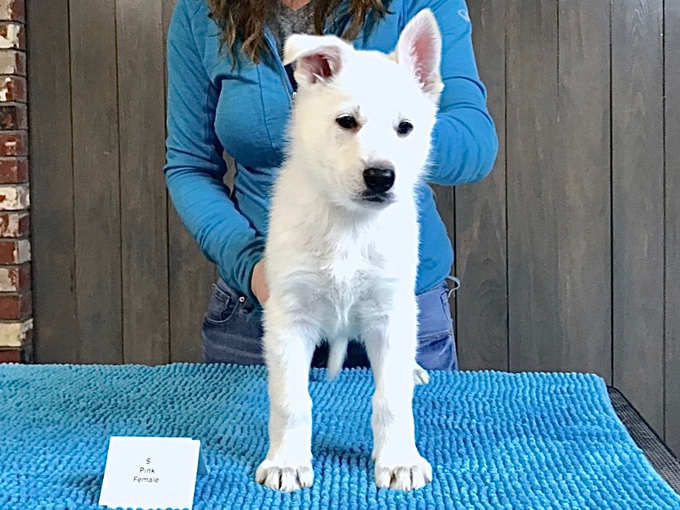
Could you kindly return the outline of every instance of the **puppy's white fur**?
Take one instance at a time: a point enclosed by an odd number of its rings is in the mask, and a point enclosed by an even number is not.
[[[432,11],[423,10],[407,24],[392,55],[369,51],[357,51],[335,36],[292,35],[286,42],[284,62],[296,62],[297,95],[292,113],[287,158],[274,188],[265,255],[265,274],[271,295],[264,309],[264,344],[270,402],[269,453],[256,472],[256,481],[274,489],[289,491],[310,486],[314,480],[311,462],[312,402],[308,392],[308,372],[314,348],[322,339],[330,343],[329,374],[334,376],[342,367],[349,337],[360,339],[366,348],[375,378],[372,421],[374,440],[375,477],[377,485],[406,491],[424,486],[431,480],[431,467],[415,447],[414,424],[411,404],[414,382],[427,382],[427,374],[415,364],[417,337],[417,302],[414,294],[418,256],[418,228],[415,190],[425,171],[442,83],[440,75],[441,37]],[[363,176],[365,168],[392,165],[396,176],[389,200],[377,204],[361,198],[367,189]],[[344,115],[353,115],[359,124],[354,130],[341,127],[336,120]],[[406,120],[414,126],[407,136],[396,133],[400,122]]]

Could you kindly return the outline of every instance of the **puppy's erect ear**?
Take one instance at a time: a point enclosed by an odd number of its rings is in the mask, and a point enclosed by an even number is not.
[[[321,81],[327,81],[336,75],[342,68],[344,60],[344,54],[349,45],[336,36],[318,36],[299,34],[292,34],[286,41],[284,47],[284,56],[283,60],[284,66],[295,61],[295,78],[299,83],[304,82],[311,84]]]
[[[436,104],[444,87],[440,71],[442,45],[440,31],[434,15],[430,9],[423,9],[410,20],[402,31],[396,48],[392,56],[400,65],[406,66],[415,77],[423,90]]]

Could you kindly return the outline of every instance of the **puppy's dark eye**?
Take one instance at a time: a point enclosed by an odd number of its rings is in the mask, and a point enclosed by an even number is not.
[[[353,116],[349,115],[343,115],[335,119],[338,125],[345,129],[355,129],[358,125],[357,121]]]
[[[399,123],[399,124],[397,128],[397,133],[401,136],[405,136],[409,134],[412,130],[413,129],[413,125],[408,121],[404,120]]]

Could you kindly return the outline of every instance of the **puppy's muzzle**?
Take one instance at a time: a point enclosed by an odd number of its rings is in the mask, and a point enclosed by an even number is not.
[[[365,169],[363,173],[364,182],[367,188],[362,194],[362,199],[367,201],[380,203],[392,200],[392,194],[388,191],[393,187],[395,180],[395,174],[394,169],[390,166],[384,166],[382,167],[373,167]]]

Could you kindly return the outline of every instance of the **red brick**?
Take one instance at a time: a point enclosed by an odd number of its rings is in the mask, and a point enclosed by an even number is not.
[[[0,157],[21,156],[26,156],[28,147],[27,134],[25,131],[20,131],[16,132],[0,132]]]
[[[24,50],[26,49],[25,30],[23,25],[15,22],[10,22],[4,21],[0,23],[0,49],[15,49]]]
[[[25,103],[27,100],[26,78],[20,76],[7,75],[0,77],[0,102],[20,102]]]
[[[24,52],[15,50],[2,50],[0,53],[0,75],[15,75],[26,76],[26,55]]]
[[[0,0],[0,20],[8,20],[20,22],[25,22],[25,7],[24,0]]]
[[[9,211],[5,212],[0,212],[0,238],[21,238],[28,237],[30,233],[30,215],[25,211]]]
[[[20,240],[12,239],[0,239],[0,265],[18,265],[30,261],[30,245],[27,239]]]
[[[27,110],[25,105],[19,104],[7,104],[7,105],[0,103],[0,130],[27,130]]]
[[[0,349],[0,363],[19,363],[21,360],[21,349]]]
[[[0,186],[0,211],[24,211],[30,209],[30,198],[29,187],[25,184],[12,184]]]
[[[0,294],[0,320],[19,320],[27,318],[32,314],[32,302],[30,293],[14,293],[12,294]]]
[[[0,158],[0,184],[16,184],[28,182],[29,176],[28,161],[24,158],[8,157],[10,158]]]
[[[29,263],[26,263],[19,266],[0,266],[0,292],[9,293],[14,293],[29,292],[31,288],[31,268]]]
[[[33,318],[28,318],[25,320],[0,321],[0,349],[22,349],[28,344],[26,343],[32,342]]]

